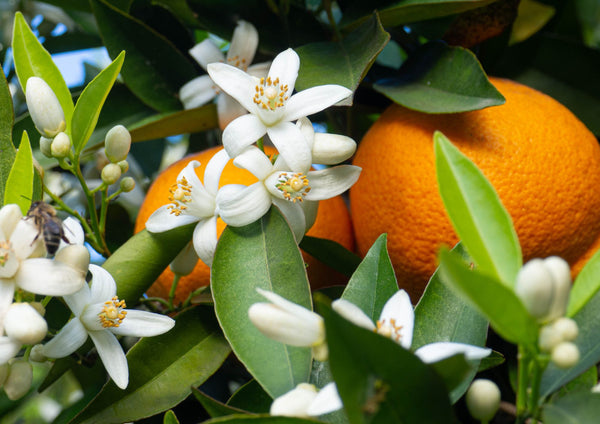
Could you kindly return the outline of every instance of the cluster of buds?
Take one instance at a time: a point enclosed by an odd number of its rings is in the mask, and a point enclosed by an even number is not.
[[[115,184],[121,177],[129,169],[129,165],[126,159],[131,146],[131,136],[128,130],[122,125],[116,125],[109,130],[105,137],[105,144],[104,151],[109,163],[102,168],[101,174],[101,178],[104,184],[109,185]],[[121,191],[128,192],[134,189],[135,185],[135,181],[130,177],[126,177],[121,180],[120,187]]]
[[[541,325],[538,343],[541,352],[549,354],[552,362],[560,368],[570,368],[578,362],[580,356],[578,347],[573,343],[578,334],[577,322],[565,317],[571,286],[570,269],[568,263],[559,257],[554,256],[544,259],[533,259],[523,266],[517,276],[515,291],[522,301],[529,312]]]
[[[14,359],[0,366],[0,385],[10,400],[16,400],[24,396],[31,388],[33,377],[33,369],[31,363],[23,359]]]

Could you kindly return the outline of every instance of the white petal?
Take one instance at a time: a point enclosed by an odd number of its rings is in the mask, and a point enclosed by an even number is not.
[[[96,331],[89,334],[92,339],[106,370],[117,386],[122,389],[126,388],[128,384],[128,366],[126,357],[119,343],[116,338],[111,332],[104,330],[100,331]]]
[[[268,300],[283,310],[297,317],[301,320],[316,326],[323,321],[320,316],[304,307],[292,302],[273,292],[256,287],[256,291]]]
[[[79,316],[85,307],[90,301],[90,289],[88,284],[84,283],[81,288],[81,289],[74,293],[63,297],[69,308],[76,316]]]
[[[91,264],[89,269],[92,274],[92,279],[90,287],[90,299],[89,303],[101,303],[112,299],[116,295],[117,289],[116,283],[112,275],[108,271],[101,267],[93,264]]]
[[[202,75],[191,80],[182,86],[179,91],[179,97],[185,108],[187,110],[199,107],[207,103],[217,95],[216,85],[208,75]]]
[[[349,301],[345,299],[338,299],[333,301],[331,305],[332,309],[334,310],[344,318],[349,321],[356,325],[371,331],[377,329],[371,318],[366,315],[359,307]]]
[[[274,400],[270,408],[270,415],[277,416],[304,417],[309,417],[308,410],[311,405],[317,396],[317,391],[313,384],[301,383],[297,385],[297,387],[274,399]]]
[[[16,285],[25,290],[34,293],[43,295],[58,296],[70,295],[81,289],[85,281],[80,272],[74,268],[66,264],[46,258],[32,258],[21,262],[21,265],[14,277]]]
[[[53,337],[49,342],[44,345],[42,352],[44,355],[50,358],[61,358],[69,355],[74,352],[85,343],[88,337],[88,334],[85,328],[78,318],[74,318],[63,327],[58,334]]]
[[[268,156],[258,148],[254,146],[247,146],[234,160],[234,165],[249,171],[261,181],[267,178],[273,171],[273,166]]]
[[[255,27],[246,21],[240,20],[237,25],[233,33],[229,50],[227,54],[227,60],[229,64],[235,64],[239,62],[239,67],[246,67],[252,62],[258,45],[258,33]]]
[[[124,335],[140,337],[149,337],[159,335],[167,332],[175,326],[175,321],[171,318],[165,315],[138,310],[126,309],[127,315],[119,327],[111,327],[110,331],[117,335]]]
[[[85,234],[83,229],[79,221],[70,216],[63,221],[63,226],[65,237],[69,240],[69,244],[83,245],[85,241]],[[68,244],[61,240],[59,249],[63,248]]]
[[[213,217],[199,221],[194,230],[193,237],[193,241],[194,249],[199,258],[207,265],[211,267],[217,243],[217,219],[214,215]]]
[[[238,101],[244,108],[250,112],[258,110],[253,100],[256,86],[259,80],[256,78],[235,67],[221,63],[212,63],[207,66],[207,70],[211,78],[220,88]]]
[[[195,169],[201,165],[198,161],[193,160],[188,163],[178,176],[178,181],[185,179],[191,187],[191,197],[192,201],[186,205],[187,207],[184,213],[200,218],[208,217],[214,215],[214,210],[215,206],[214,199],[214,195],[207,191],[196,173]]]
[[[0,336],[0,365],[7,363],[10,359],[14,358],[21,348],[22,347],[21,343],[15,341],[5,336]]]
[[[297,172],[307,172],[310,168],[312,161],[311,151],[300,129],[294,124],[290,122],[280,122],[279,124],[267,128],[267,132],[271,140],[292,171]]]
[[[14,204],[8,204],[0,208],[0,239],[5,240],[9,239],[17,225],[23,216],[18,205]]]
[[[296,125],[300,130],[304,137],[307,143],[310,150],[313,150],[314,140],[315,136],[315,132],[312,124],[310,120],[306,117],[302,117],[296,121]],[[322,163],[315,161],[313,158],[313,162],[318,163]]]
[[[467,360],[481,359],[488,356],[491,352],[491,349],[487,348],[483,348],[467,344],[450,342],[436,342],[421,347],[414,352],[424,363],[432,363],[459,354],[464,354]]]
[[[242,152],[246,147],[251,145],[267,133],[267,129],[263,123],[254,115],[250,114],[246,114],[235,119],[224,129],[222,136],[223,144],[228,153],[231,158],[234,158]]]
[[[214,155],[208,162],[205,169],[203,181],[205,190],[214,198],[217,193],[219,185],[219,181],[223,170],[229,161],[230,159],[226,151],[222,149]]]
[[[315,223],[318,211],[319,201],[304,201],[301,205],[304,212],[306,229],[306,233],[313,225]]]
[[[266,78],[268,74],[269,69],[271,65],[271,62],[261,62],[263,63],[254,64],[249,67],[248,66],[247,73],[250,75],[259,78]]]
[[[307,411],[308,415],[313,416],[317,416],[322,415],[341,409],[343,404],[338,392],[335,382],[331,382],[322,388],[311,403]]]
[[[306,196],[306,200],[324,200],[338,195],[348,190],[358,179],[362,168],[351,165],[340,165],[333,167],[318,171],[310,171],[307,175],[310,184],[311,190]]]
[[[237,226],[243,226],[254,222],[263,216],[270,209],[272,202],[272,198],[261,182],[256,183],[239,191],[235,196],[231,195],[231,191],[224,186],[217,195],[217,202],[220,216],[228,225]]]
[[[35,255],[34,254],[39,244],[43,243],[43,235],[38,227],[34,224],[33,219],[23,219],[18,222],[10,239],[12,249],[18,258],[25,259]]]
[[[198,217],[184,213],[177,215],[173,214],[169,208],[169,205],[164,205],[155,211],[148,219],[145,224],[148,231],[152,233],[161,233],[178,227],[187,225],[198,221],[200,217]]]
[[[189,53],[198,63],[204,69],[206,69],[208,64],[216,62],[222,62],[225,60],[225,56],[219,49],[211,39],[208,38],[197,44],[191,49],[190,48]]]
[[[297,243],[301,241],[306,231],[306,220],[304,215],[304,211],[300,203],[295,203],[280,199],[274,198],[271,200],[275,206],[277,206],[286,219],[293,233]]]
[[[246,109],[236,100],[227,94],[226,93],[222,93],[217,96],[217,111],[219,122],[219,126],[221,130],[224,130],[230,122],[239,117],[248,113]]]
[[[4,328],[3,327],[3,320],[6,313],[9,307],[12,303],[14,294],[15,287],[11,279],[6,279],[0,278],[0,329]],[[0,336],[2,333],[0,330]]]
[[[387,301],[381,313],[379,321],[384,321],[388,323],[393,319],[396,326],[402,327],[400,343],[404,348],[409,349],[412,343],[413,330],[414,326],[414,312],[412,304],[408,295],[404,290],[399,290]]]
[[[288,94],[293,92],[298,74],[300,63],[299,57],[295,51],[288,47],[288,49],[278,54],[274,59],[269,70],[268,76],[273,80],[279,77],[280,85],[288,85]]]
[[[356,142],[351,138],[346,136],[334,134],[316,133],[314,137],[314,144],[312,148],[313,163],[328,165],[334,165],[342,162],[350,158],[356,152]]]
[[[284,120],[293,121],[303,117],[308,116],[321,111],[350,96],[352,91],[340,85],[322,85],[309,88],[293,95],[286,103],[285,116]]]

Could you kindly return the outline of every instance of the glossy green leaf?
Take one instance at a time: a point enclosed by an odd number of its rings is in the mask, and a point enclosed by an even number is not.
[[[259,415],[261,416],[251,416],[247,415],[243,416],[231,416],[212,419],[203,422],[203,424],[308,424],[323,423],[320,421],[300,418],[277,416]]]
[[[12,131],[14,115],[12,97],[2,68],[0,66],[0,152],[3,152],[0,156],[0,207],[3,202],[5,186],[15,157],[15,148],[12,142]]]
[[[578,313],[596,294],[600,289],[600,280],[598,277],[600,274],[600,250],[594,254],[594,255],[585,265],[581,271],[577,276],[570,292],[566,316],[572,317]]]
[[[451,403],[456,402],[460,396],[456,396],[453,398],[452,393],[458,389],[466,391],[465,385],[468,387],[477,369],[476,363],[469,363],[463,354],[457,354],[450,357],[442,359],[436,362],[430,364],[430,365],[444,381],[446,388],[450,393],[450,397]]]
[[[336,84],[344,86],[354,91],[362,80],[380,52],[389,40],[390,36],[382,27],[377,14],[373,14],[371,18],[339,42],[322,42],[305,45],[295,49],[299,56],[301,65],[295,87],[300,90],[319,85],[330,84]]]
[[[555,402],[544,405],[542,414],[544,424],[587,424],[597,422],[600,415],[600,393],[585,392],[575,393],[569,396],[562,398]]]
[[[303,251],[309,254],[326,265],[348,277],[352,275],[362,260],[360,257],[335,241],[321,238],[313,237],[305,235],[299,245]]]
[[[170,113],[155,115],[141,121],[128,128],[131,134],[133,142],[149,140],[181,134],[205,131],[218,126],[217,112],[214,104],[209,104],[198,108]]]
[[[79,97],[75,106],[73,113],[71,138],[76,155],[79,154],[87,142],[95,128],[101,111],[105,101],[121,69],[126,54],[122,51],[113,62],[101,72],[88,84]]]
[[[67,130],[70,130],[70,124],[74,106],[71,94],[62,75],[52,59],[48,51],[44,48],[28,26],[22,14],[18,11],[15,15],[12,46],[15,65],[17,75],[23,89],[25,91],[27,81],[30,77],[35,76],[41,78],[51,87],[58,99],[62,107],[67,124]]]
[[[437,179],[441,196],[453,226],[463,245],[478,267],[480,271],[498,279],[509,287],[513,286],[518,272],[522,265],[522,256],[518,238],[510,217],[493,187],[472,161],[464,155],[440,132],[435,132],[434,137],[434,145]]]
[[[170,410],[166,412],[163,418],[163,424],[179,424],[179,420],[177,418],[175,414],[172,410]]]
[[[534,318],[530,316],[525,307],[512,289],[498,281],[470,267],[457,253],[442,249],[439,253],[441,281],[470,303],[475,309],[489,320],[490,324],[499,335],[509,342],[517,344],[523,344],[531,347],[536,343],[538,334],[538,326]]]
[[[285,393],[310,377],[311,359],[311,348],[288,346],[265,337],[250,321],[246,312],[252,304],[267,301],[256,291],[257,287],[274,292],[295,303],[312,310],[310,292],[303,260],[292,233],[285,219],[276,208],[271,208],[269,212],[256,222],[243,227],[227,227],[223,232],[218,243],[211,272],[211,286],[217,317],[227,339],[236,355],[252,375],[273,398]]]
[[[177,96],[179,88],[197,75],[193,65],[172,43],[154,30],[138,20],[114,7],[104,0],[90,0],[95,17],[104,43],[111,57],[115,57],[124,49],[127,53],[127,59],[124,64],[121,73],[128,87],[144,102],[153,108],[163,112],[182,109]]]
[[[193,389],[192,392],[195,397],[202,405],[207,412],[211,417],[219,417],[237,414],[247,414],[248,412],[225,404],[209,396],[198,389]]]
[[[572,380],[560,388],[558,392],[552,395],[552,402],[555,402],[559,398],[564,397],[570,395],[579,391],[589,391],[598,384],[598,368],[594,365]]]
[[[398,422],[415,423],[451,423],[455,422],[443,380],[431,367],[423,363],[415,356],[390,339],[355,325],[338,315],[324,302],[318,301],[318,311],[324,317],[329,350],[329,362],[341,398],[350,423],[394,423]]]
[[[230,348],[222,335],[213,313],[212,307],[198,306],[184,312],[177,317],[175,327],[165,334],[154,337],[144,338],[127,352],[130,379],[128,387],[124,390],[119,389],[112,381],[108,383],[90,405],[75,419],[72,423],[100,423],[133,421],[162,412],[178,404],[190,394],[192,386],[197,386],[202,383],[218,369],[230,352]]]
[[[264,390],[256,380],[253,379],[245,384],[236,391],[227,402],[228,406],[255,413],[268,413],[273,400]]]
[[[519,4],[518,14],[511,28],[510,44],[521,42],[530,37],[543,28],[554,15],[556,11],[554,7],[538,1],[536,0],[522,0]]]
[[[18,150],[16,154],[14,162],[6,182],[4,197],[4,204],[18,204],[22,213],[26,214],[29,209],[32,198],[34,174],[33,159],[31,147],[27,133],[23,131],[21,142]]]
[[[411,109],[428,113],[452,113],[476,110],[491,106],[503,104],[505,100],[498,90],[491,84],[476,57],[470,50],[460,47],[451,47],[440,41],[434,41],[422,46],[410,56],[398,72],[398,76],[392,79],[383,80],[374,85],[374,89],[399,104]]]
[[[351,302],[363,310],[373,321],[377,321],[386,302],[391,297],[398,291],[398,286],[393,267],[387,251],[387,235],[382,233],[368,251],[365,257],[352,276],[345,289],[342,298]]]

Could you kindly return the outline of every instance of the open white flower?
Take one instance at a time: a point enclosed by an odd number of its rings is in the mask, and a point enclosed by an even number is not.
[[[124,389],[128,384],[128,369],[127,360],[116,336],[126,336],[147,337],[162,334],[170,330],[174,325],[174,320],[164,315],[142,311],[125,309],[125,302],[116,297],[116,283],[109,272],[96,265],[90,265],[89,269],[92,274],[92,279],[90,286],[84,285],[81,290],[72,295],[64,296],[65,301],[75,316],[62,328],[58,334],[43,347],[42,353],[49,358],[59,358],[67,356],[82,346],[89,336],[92,340],[108,373],[118,387]]]
[[[326,360],[328,355],[325,339],[325,329],[323,320],[321,316],[272,292],[256,288],[258,292],[272,303],[255,303],[248,309],[248,315],[252,323],[266,336],[282,343],[294,346],[312,347],[313,357],[320,361]]]
[[[271,405],[270,414],[276,416],[287,416],[304,418],[313,417],[326,414],[341,409],[343,405],[338,393],[335,383],[331,382],[319,390],[314,385],[306,383],[300,383],[293,389],[275,399]]]
[[[168,231],[174,228],[197,222],[193,236],[193,244],[198,257],[210,267],[212,263],[217,242],[217,235],[216,224],[219,213],[216,201],[220,176],[229,159],[225,150],[221,150],[215,154],[207,164],[204,175],[204,185],[196,175],[195,168],[201,164],[197,161],[191,161],[179,174],[176,182],[170,189],[170,204],[160,207],[149,217],[146,223],[146,229],[153,233]]]
[[[261,150],[254,146],[249,146],[234,159],[234,164],[251,172],[259,181],[245,188],[237,187],[229,188],[225,186],[217,196],[217,202],[221,218],[228,224],[235,226],[246,225],[257,220],[267,212],[272,204],[276,205],[287,219],[298,241],[302,239],[306,229],[310,228],[316,215],[317,201],[326,199],[339,195],[352,186],[359,176],[361,168],[350,165],[342,165],[317,171],[309,171],[310,167],[302,168],[300,172],[291,172],[283,156],[279,156],[273,164]]]
[[[203,69],[207,69],[208,64],[216,62],[223,62],[236,67],[256,77],[266,77],[271,62],[250,65],[254,57],[258,44],[258,32],[252,24],[244,21],[239,21],[234,31],[229,49],[225,57],[211,39],[206,39],[189,50],[190,55],[198,62]],[[239,103],[230,96],[218,90],[215,84],[209,75],[203,75],[193,79],[181,87],[179,95],[185,109],[200,107],[217,96],[217,110],[221,129],[225,128],[228,123],[247,112]]]
[[[275,58],[269,70],[268,77],[259,79],[235,67],[221,63],[208,64],[207,70],[213,81],[226,92],[238,101],[250,114],[241,116],[232,121],[223,131],[223,145],[233,159],[246,148],[267,134],[279,152],[284,158],[293,171],[301,171],[311,165],[311,152],[301,131],[293,122],[299,119],[320,111],[350,96],[352,91],[340,85],[325,85],[313,87],[292,95],[297,77],[300,63],[298,55],[291,49],[287,49]]]
[[[403,290],[399,290],[385,304],[378,322],[374,323],[359,307],[344,299],[339,299],[332,302],[332,308],[342,316],[357,325],[376,332],[392,339],[406,349],[410,349],[412,344],[414,321],[414,311],[408,294]],[[491,354],[491,349],[479,347],[463,343],[447,342],[435,342],[416,349],[414,353],[425,363],[432,363],[459,354],[464,354],[466,359],[481,359]]]

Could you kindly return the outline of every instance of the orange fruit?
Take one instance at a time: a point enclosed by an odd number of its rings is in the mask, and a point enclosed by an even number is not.
[[[145,223],[151,214],[161,206],[168,204],[169,190],[176,181],[179,173],[191,160],[198,160],[201,165],[194,170],[202,182],[203,181],[205,166],[214,154],[223,148],[215,147],[188,156],[173,164],[159,174],[149,189],[139,211],[133,232],[138,232],[145,228]],[[354,238],[348,209],[344,200],[341,196],[320,202],[317,217],[314,225],[307,234],[317,237],[332,239],[350,250],[354,250]],[[210,268],[199,260],[192,273],[179,279],[175,295],[175,303],[184,301],[192,290],[208,285],[210,281]],[[344,281],[343,277],[307,254],[304,253],[309,279],[313,288]],[[227,184],[241,184],[250,185],[258,180],[248,171],[237,167],[230,161],[226,166],[221,176],[220,186]],[[173,280],[173,274],[168,267],[157,279],[147,292],[149,296],[167,299]],[[217,233],[219,236],[226,226],[222,220],[218,219],[217,226]],[[270,155],[276,153],[275,148],[265,147],[266,153]]]
[[[567,109],[549,96],[521,84],[504,79],[492,78],[492,82],[507,100],[505,104],[476,111],[451,114],[426,114],[410,110],[395,104],[389,107],[372,126],[359,144],[353,163],[363,168],[359,180],[350,190],[351,214],[359,253],[363,255],[381,233],[388,233],[388,249],[400,286],[410,293],[414,301],[418,299],[435,269],[437,251],[442,244],[453,246],[458,240],[446,214],[438,190],[435,172],[432,136],[435,130],[440,130],[479,167],[494,187],[513,220],[522,248],[524,260],[553,255],[561,256],[570,263],[574,274],[581,268],[582,264],[600,244],[600,179],[600,148],[594,135]]]

